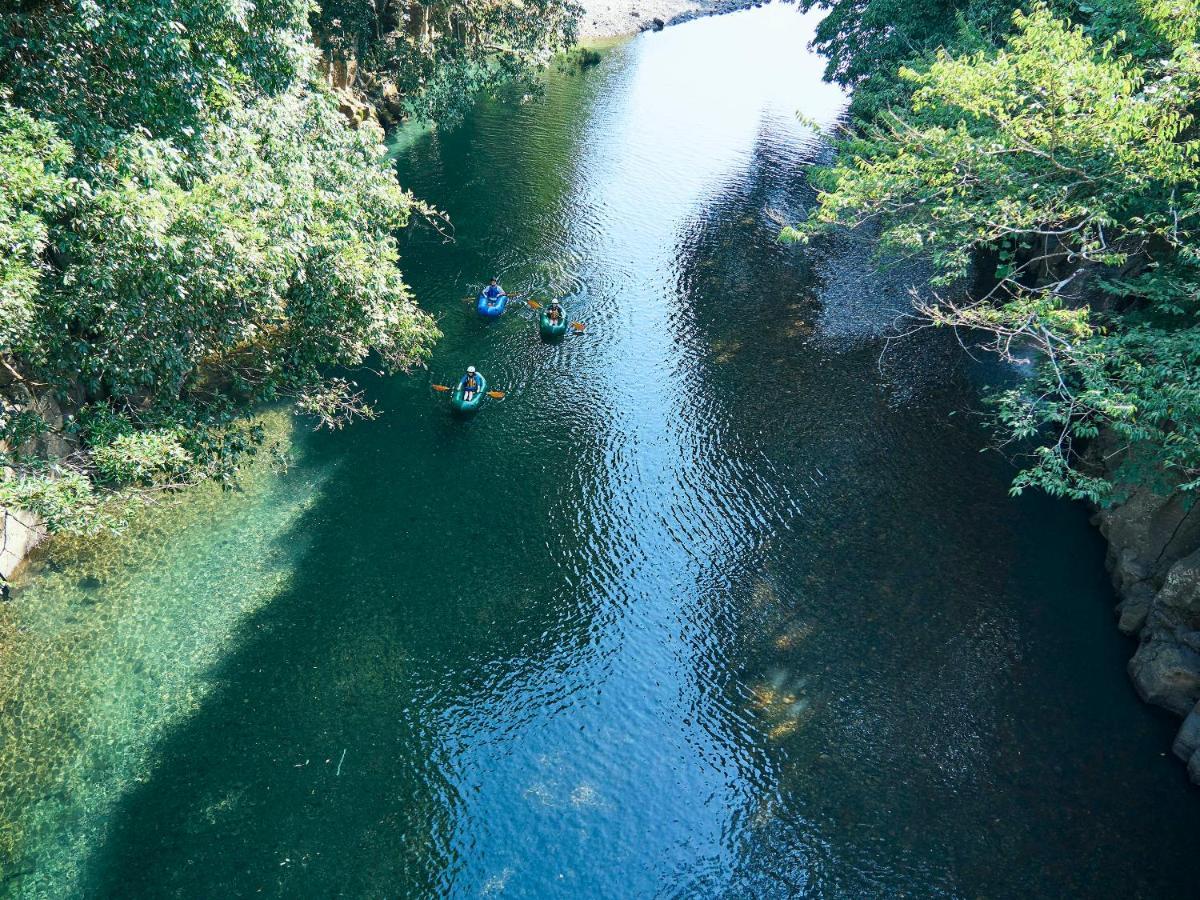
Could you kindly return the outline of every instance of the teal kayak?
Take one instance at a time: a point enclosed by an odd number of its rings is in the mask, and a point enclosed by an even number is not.
[[[451,404],[457,411],[465,413],[475,412],[481,405],[487,390],[487,383],[485,377],[480,373],[476,373],[478,384],[478,389],[470,399],[464,399],[464,392],[461,379],[451,395]]]
[[[547,340],[559,338],[566,334],[568,325],[565,313],[558,324],[554,324],[550,319],[547,311],[543,310],[540,316],[539,323],[539,332],[542,338]]]

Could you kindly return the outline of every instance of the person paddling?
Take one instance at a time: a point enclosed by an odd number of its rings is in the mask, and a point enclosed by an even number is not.
[[[547,316],[551,323],[557,326],[562,322],[565,314],[559,300],[556,299],[552,302],[547,311]]]
[[[506,295],[505,291],[499,286],[497,278],[492,278],[483,292],[483,296],[488,300],[489,304],[493,304]]]
[[[460,383],[460,387],[464,401],[468,401],[472,400],[479,389],[479,384],[476,369],[473,365],[468,367],[467,370]]]

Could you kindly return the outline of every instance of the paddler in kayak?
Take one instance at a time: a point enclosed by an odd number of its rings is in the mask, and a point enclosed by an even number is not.
[[[499,286],[497,278],[492,278],[487,286],[482,293],[489,302],[493,304],[502,297],[507,296],[503,288]]]
[[[547,316],[550,322],[554,325],[558,325],[563,321],[565,314],[559,300],[555,299],[547,309]]]
[[[479,385],[475,366],[468,366],[467,371],[460,383],[460,387],[462,391],[462,399],[468,402],[472,400],[478,391]]]

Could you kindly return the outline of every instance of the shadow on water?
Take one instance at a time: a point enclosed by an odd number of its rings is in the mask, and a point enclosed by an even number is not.
[[[417,456],[430,451],[430,434],[398,421],[391,430],[322,440],[324,452],[345,456],[328,492],[294,527],[310,541],[291,587],[241,626],[241,641],[208,677],[217,685],[200,708],[156,749],[152,777],[126,797],[114,814],[109,838],[95,856],[86,893],[90,896],[235,896],[262,891],[270,895],[369,896],[388,884],[413,896],[445,891],[454,869],[450,840],[458,797],[447,775],[456,742],[469,739],[478,716],[500,715],[507,693],[526,683],[553,682],[562,656],[576,654],[589,626],[588,614],[568,603],[579,577],[564,569],[556,579],[544,529],[557,498],[553,472],[465,471],[417,465],[385,470],[374,460],[395,441]],[[490,535],[493,546],[481,547],[477,535]]]
[[[869,237],[841,234],[800,254],[777,243],[778,213],[796,215],[779,197],[777,172],[790,168],[769,140],[761,140],[744,177],[696,217],[679,248],[681,301],[675,326],[691,349],[689,375],[699,380],[697,417],[712,423],[691,445],[691,463],[711,480],[714,495],[736,483],[744,528],[739,556],[718,562],[722,580],[705,591],[708,619],[722,636],[697,661],[702,677],[727,692],[727,710],[755,709],[774,789],[759,794],[730,853],[733,872],[700,863],[680,875],[677,896],[873,896],[905,891],[950,896],[1173,896],[1196,884],[1186,872],[1199,811],[1182,771],[1163,753],[1176,722],[1141,705],[1123,672],[1132,644],[1114,633],[1103,543],[1081,507],[1035,495],[1013,500],[1006,491],[1014,470],[998,453],[979,453],[990,437],[977,416],[979,385],[1009,375],[972,363],[949,334],[923,332],[897,344],[885,340],[920,270],[878,268],[870,258]],[[1123,866],[1120,848],[1126,841],[1161,852],[1164,867]],[[802,187],[785,200],[806,202]]]

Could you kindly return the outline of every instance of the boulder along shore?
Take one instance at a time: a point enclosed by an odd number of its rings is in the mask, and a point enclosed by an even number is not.
[[[582,42],[626,36],[649,30],[660,30],[665,27],[701,17],[723,14],[754,6],[763,6],[762,0],[582,0],[584,12],[579,21],[579,35]]]
[[[1156,489],[1143,483],[1117,485],[1124,502],[1097,511],[1092,520],[1108,541],[1107,562],[1119,600],[1116,610],[1117,624],[1122,633],[1138,639],[1139,644],[1127,667],[1140,698],[1184,718],[1171,750],[1186,764],[1191,781],[1200,785],[1200,515],[1195,497],[1172,487],[1169,479]],[[1120,453],[1109,464],[1114,469],[1125,459]],[[1102,442],[1098,455],[1105,449]]]

